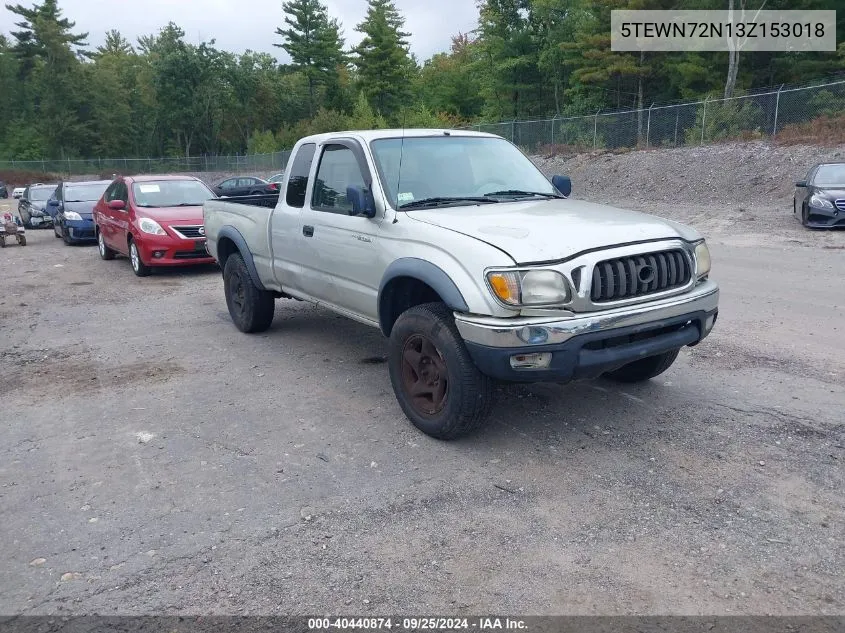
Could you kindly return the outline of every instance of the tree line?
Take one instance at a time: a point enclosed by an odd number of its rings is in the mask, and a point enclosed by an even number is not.
[[[0,158],[22,160],[105,157],[143,157],[262,153],[289,147],[303,134],[349,128],[442,126],[494,120],[580,114],[725,94],[762,86],[807,82],[845,71],[845,43],[837,53],[619,53],[610,51],[610,16],[612,9],[724,9],[735,0],[478,0],[478,29],[453,35],[450,49],[421,62],[410,51],[404,18],[392,0],[369,0],[367,12],[353,29],[361,34],[360,44],[347,47],[343,26],[319,0],[288,0],[281,3],[276,45],[287,53],[291,61],[281,65],[270,53],[222,51],[210,40],[195,45],[186,41],[184,31],[174,22],[131,43],[117,30],[108,31],[103,44],[93,49],[54,0],[5,6],[18,19],[9,36],[0,34]],[[767,0],[765,9],[827,9],[828,0]],[[845,41],[845,11],[838,11],[837,41]],[[764,0],[736,0],[737,5],[755,11]]]

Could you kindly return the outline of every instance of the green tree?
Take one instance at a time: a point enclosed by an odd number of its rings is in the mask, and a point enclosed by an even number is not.
[[[341,27],[337,20],[328,16],[327,8],[317,0],[290,0],[283,3],[283,9],[286,15],[285,19],[288,29],[276,28],[276,34],[283,37],[284,43],[273,45],[284,49],[291,57],[294,67],[304,73],[308,81],[309,103],[309,112],[313,117],[316,101],[316,89],[318,85],[337,81],[338,67],[345,64],[345,56],[343,52],[344,41],[341,35]]]
[[[410,79],[416,67],[410,56],[408,41],[409,34],[403,31],[404,20],[392,0],[369,0],[366,17],[355,29],[365,35],[355,50],[356,56],[355,63],[357,67],[361,88],[375,110],[386,117],[394,115],[410,98]]]

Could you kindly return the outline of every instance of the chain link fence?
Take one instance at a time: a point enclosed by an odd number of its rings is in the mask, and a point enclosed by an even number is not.
[[[0,161],[0,170],[4,169],[67,175],[95,175],[99,176],[165,173],[198,173],[209,172],[232,173],[263,172],[281,172],[286,168],[291,152],[287,150],[268,154],[216,156],[200,156],[169,158],[107,158],[18,161]]]
[[[526,121],[509,121],[479,124],[466,128],[503,136],[530,153],[544,152],[564,146],[579,150],[649,147],[679,147],[732,139],[745,140],[761,138],[774,138],[796,126],[825,118],[845,115],[845,79],[811,86],[782,87],[726,99],[710,99],[682,104],[652,105],[646,109],[607,112],[599,111],[589,115]]]
[[[795,136],[795,126],[845,115],[845,79],[816,85],[778,88],[726,99],[708,99],[687,103],[651,106],[646,109],[607,112],[599,111],[589,115],[525,121],[509,121],[477,124],[467,128],[503,136],[530,153],[556,152],[563,147],[579,150],[649,147],[678,147],[733,139],[744,140],[776,137],[783,134]],[[284,171],[291,152],[281,151],[268,154],[166,158],[73,159],[29,161],[0,161],[0,169],[25,170],[35,172],[72,175],[92,175],[203,172],[239,173]],[[804,134],[812,135],[812,130],[803,130]]]

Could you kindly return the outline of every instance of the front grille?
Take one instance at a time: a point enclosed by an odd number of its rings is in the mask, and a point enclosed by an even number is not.
[[[176,251],[173,256],[174,259],[192,259],[209,258],[210,256],[207,252],[203,251]]]
[[[845,211],[845,199],[836,199],[834,203],[837,209],[841,211]]]
[[[172,226],[170,227],[182,237],[188,239],[196,239],[205,237],[203,225],[197,225],[193,226]]]
[[[591,296],[592,302],[603,302],[623,300],[682,287],[688,284],[692,275],[689,258],[683,250],[678,249],[605,260],[597,263],[593,270]]]

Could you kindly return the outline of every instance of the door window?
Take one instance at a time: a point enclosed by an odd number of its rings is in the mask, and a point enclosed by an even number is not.
[[[316,144],[310,143],[302,145],[299,149],[289,170],[290,174],[286,194],[286,204],[291,207],[302,208],[304,205],[310,172],[316,149]]]
[[[352,212],[352,205],[346,196],[347,187],[352,186],[364,188],[364,180],[356,157],[352,150],[342,145],[327,145],[323,151],[317,172],[312,198],[312,207],[316,210],[348,215]]]

